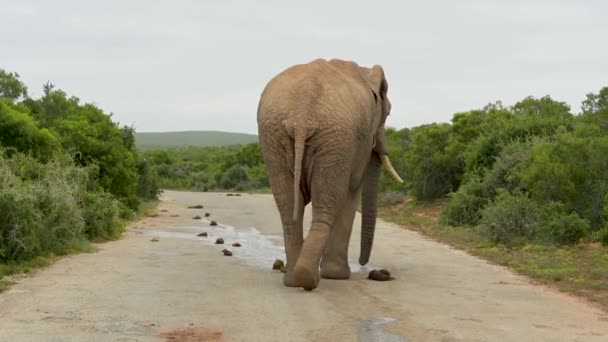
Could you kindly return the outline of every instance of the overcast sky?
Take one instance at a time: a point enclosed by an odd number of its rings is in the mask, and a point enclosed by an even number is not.
[[[134,124],[138,131],[215,130],[257,133],[256,110],[260,93],[268,80],[288,66],[320,58],[340,58],[353,60],[362,65],[382,64],[387,75],[393,110],[387,125],[395,127],[409,127],[432,122],[448,122],[454,113],[482,107],[499,99],[508,106],[529,95],[540,97],[548,94],[571,105],[574,112],[578,112],[585,95],[608,85],[608,1],[507,0],[381,1],[225,1],[106,1],[14,1],[0,0],[0,68],[18,72],[33,96],[39,96],[47,80],[83,101],[96,103],[122,124]]]

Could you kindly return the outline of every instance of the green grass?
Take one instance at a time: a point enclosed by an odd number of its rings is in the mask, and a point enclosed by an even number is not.
[[[203,147],[212,146],[243,145],[258,141],[257,135],[250,134],[212,131],[186,131],[182,132],[136,132],[136,144],[140,150],[162,149],[195,146]]]
[[[403,225],[408,228],[419,232],[436,240],[447,244],[497,264],[506,266],[523,275],[527,276],[535,281],[575,295],[584,297],[600,305],[603,309],[608,311],[608,247],[603,247],[599,244],[582,244],[574,246],[560,246],[544,245],[526,241],[520,241],[508,246],[491,242],[485,234],[473,228],[459,227],[450,227],[439,224],[436,215],[436,204],[433,208],[434,213],[428,215],[430,206],[410,203],[405,205],[380,208],[379,215],[386,220]]]

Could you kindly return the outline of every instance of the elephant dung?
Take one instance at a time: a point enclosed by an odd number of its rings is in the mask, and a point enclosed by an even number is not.
[[[216,221],[212,220],[209,224],[211,226],[217,226],[218,225]]]
[[[217,238],[215,244],[224,244],[224,239],[222,238]]]
[[[230,250],[226,249],[223,249],[222,251],[224,256],[232,256],[233,254]]]
[[[204,232],[197,234],[197,236],[202,237],[207,237],[208,235],[208,233],[207,232]]]
[[[282,260],[278,259],[276,259],[273,264],[272,269],[275,270],[281,270],[285,268],[284,262]]]
[[[373,270],[369,272],[368,279],[379,281],[388,281],[394,279],[391,275],[389,271],[385,269],[380,269],[382,270]]]

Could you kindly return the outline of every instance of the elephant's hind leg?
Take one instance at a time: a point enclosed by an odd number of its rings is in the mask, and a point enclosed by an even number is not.
[[[299,285],[295,280],[293,276],[293,268],[298,259],[303,243],[303,217],[305,202],[301,192],[300,196],[297,220],[294,221],[293,215],[294,211],[293,176],[286,163],[278,162],[274,168],[270,168],[271,172],[267,172],[272,191],[281,219],[284,235],[284,241],[286,256],[286,272],[283,279],[284,285],[292,287],[298,287]]]
[[[294,268],[294,276],[299,285],[306,290],[312,290],[318,286],[320,278],[319,268],[321,258],[328,242],[332,227],[348,196],[348,186],[349,178],[343,175],[348,173],[344,166],[350,164],[350,160],[340,159],[341,155],[332,160],[328,163],[316,163],[313,170],[311,194],[312,198],[312,225],[304,242],[297,262]]]
[[[321,261],[321,277],[329,279],[349,279],[351,273],[348,261],[348,249],[356,208],[358,198],[357,194],[351,194],[336,219]]]
[[[283,224],[286,255],[286,272],[284,276],[283,282],[285,286],[294,287],[299,287],[300,285],[295,278],[293,270],[301,251],[303,243],[303,226],[304,202],[302,197],[299,202],[300,204],[298,220],[294,222],[293,219],[293,210],[289,210],[287,214],[281,213]]]

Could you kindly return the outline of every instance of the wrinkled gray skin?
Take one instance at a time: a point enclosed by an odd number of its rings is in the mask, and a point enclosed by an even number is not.
[[[334,279],[349,279],[350,271],[347,258],[349,242],[359,195],[362,191],[362,236],[360,262],[362,266],[368,262],[372,245],[376,218],[378,183],[382,156],[386,155],[384,125],[391,108],[387,95],[388,86],[382,67],[365,68],[348,61],[319,59],[307,64],[292,66],[272,79],[262,93],[257,114],[259,138],[267,174],[283,225],[287,264],[284,285],[312,290],[317,287],[320,277]],[[312,202],[312,225],[307,238],[303,240],[303,214],[305,205]],[[392,169],[394,178],[399,179]]]

